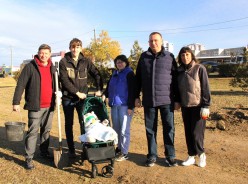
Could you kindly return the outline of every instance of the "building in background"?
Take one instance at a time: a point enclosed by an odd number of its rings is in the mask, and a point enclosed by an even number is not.
[[[166,50],[172,53],[173,53],[174,49],[174,47],[173,43],[169,43],[168,41],[163,41],[163,44]]]
[[[243,62],[243,58],[244,50],[246,47],[247,50],[247,46],[245,47],[229,48],[225,49],[220,48],[214,49],[205,49],[205,46],[201,44],[197,43],[192,44],[186,45],[192,49],[196,57],[200,62],[207,61],[215,61],[219,63],[227,63],[231,62],[236,63]]]

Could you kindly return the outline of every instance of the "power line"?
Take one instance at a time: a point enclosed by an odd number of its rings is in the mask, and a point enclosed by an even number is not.
[[[245,17],[241,18],[235,19],[223,21],[222,22],[218,22],[206,24],[193,26],[188,27],[174,28],[169,29],[157,30],[158,31],[162,31],[160,32],[164,31],[173,30],[188,29],[202,27],[221,24],[232,22],[238,21],[246,19],[248,19],[248,17]],[[151,32],[154,30],[146,30],[134,31],[128,30],[124,31],[120,31],[116,30],[117,31],[110,31],[112,30],[108,31],[109,32]]]

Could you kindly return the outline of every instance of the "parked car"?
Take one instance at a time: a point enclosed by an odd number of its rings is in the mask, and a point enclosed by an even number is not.
[[[217,72],[219,71],[219,66],[218,68],[219,64],[219,63],[215,61],[204,61],[200,63],[205,66],[210,73]]]

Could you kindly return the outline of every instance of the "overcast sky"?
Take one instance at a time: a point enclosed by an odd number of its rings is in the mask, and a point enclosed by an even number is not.
[[[94,37],[94,30],[95,28],[97,37],[102,30],[108,31],[110,37],[120,43],[123,54],[129,56],[134,42],[136,39],[144,51],[148,49],[148,37],[151,32],[158,31],[162,33],[164,40],[174,44],[174,53],[176,57],[178,52],[182,46],[193,43],[200,43],[204,45],[206,49],[225,48],[231,48],[247,46],[248,42],[248,0],[207,0],[209,1],[190,0],[186,1],[178,0],[73,0],[0,0],[0,66],[4,65],[10,65],[12,57],[13,66],[19,66],[24,59],[30,59],[33,55],[37,53],[37,49],[43,42],[52,46],[52,52],[67,51],[69,42],[72,38],[77,37],[83,41],[83,47],[87,47]]]

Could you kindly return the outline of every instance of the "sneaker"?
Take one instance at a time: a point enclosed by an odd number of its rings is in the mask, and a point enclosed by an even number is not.
[[[176,159],[170,158],[169,157],[165,159],[165,163],[170,167],[178,166],[178,163],[174,160]]]
[[[76,153],[72,151],[69,151],[68,153],[68,157],[71,158],[76,158]]]
[[[206,157],[205,153],[202,153],[199,157],[199,162],[198,166],[201,167],[205,167],[206,165]]]
[[[155,165],[156,159],[152,158],[148,159],[147,158],[146,165],[147,167],[151,167]]]
[[[182,163],[183,166],[189,166],[195,164],[195,156],[188,156],[187,160],[186,160],[183,162]]]
[[[127,154],[121,154],[114,160],[119,161],[123,161],[128,159],[128,158]]]
[[[30,170],[34,169],[34,165],[32,159],[33,158],[29,158],[27,159],[26,160],[26,169],[29,170]]]
[[[42,152],[40,153],[40,157],[44,158],[45,159],[53,159],[54,158],[52,154],[49,153],[51,152],[45,151],[47,152]]]

